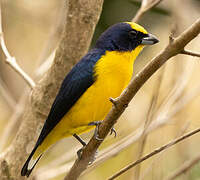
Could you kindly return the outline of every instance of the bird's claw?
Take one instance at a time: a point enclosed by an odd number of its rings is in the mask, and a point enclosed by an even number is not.
[[[99,141],[103,141],[103,138],[99,138],[99,134],[98,133],[99,127],[102,122],[103,121],[95,121],[90,123],[87,125],[92,126],[96,126],[94,133],[94,135],[95,139]],[[114,137],[118,136],[117,135],[117,133],[115,129],[114,128],[113,126],[110,131],[110,135],[112,135],[114,132]]]
[[[95,121],[90,123],[87,125],[92,126],[96,126],[94,133],[94,135],[95,139],[99,141],[103,141],[103,139],[101,138],[99,138],[98,132],[100,124],[103,122],[101,121]]]
[[[112,135],[114,132],[114,136],[116,139],[117,133],[114,127],[112,127],[110,131],[110,135]]]

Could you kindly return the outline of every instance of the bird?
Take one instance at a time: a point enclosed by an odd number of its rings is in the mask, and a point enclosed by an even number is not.
[[[48,148],[59,140],[73,135],[84,147],[86,144],[78,135],[95,128],[105,117],[112,107],[112,103],[108,99],[118,97],[127,86],[132,77],[134,61],[139,54],[146,45],[152,45],[157,43],[160,41],[155,36],[147,32],[145,28],[140,25],[133,22],[120,22],[109,27],[106,31],[101,34],[93,48],[76,64],[66,76],[63,81],[45,122],[38,139],[33,149],[23,167],[20,175],[28,177],[39,160]]]

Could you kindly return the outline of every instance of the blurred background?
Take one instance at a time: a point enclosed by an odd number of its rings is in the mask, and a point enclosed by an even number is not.
[[[125,112],[121,117],[115,127],[118,133],[116,138],[109,136],[100,148],[99,155],[95,164],[88,169],[81,177],[82,180],[102,180],[107,178],[118,171],[126,165],[136,160],[140,157],[150,152],[173,139],[200,126],[200,58],[183,55],[179,55],[169,60],[158,72],[156,72],[152,77],[141,89],[133,99]],[[37,0],[33,1],[21,0],[2,0],[2,16],[3,30],[7,47],[12,56],[16,57],[17,61],[24,71],[28,73],[35,81],[39,80],[48,68],[52,61],[55,50],[59,42],[63,28],[64,16],[64,0],[59,1],[55,0],[41,1]],[[151,33],[157,36],[160,42],[154,46],[145,48],[141,54],[136,60],[134,68],[134,74],[141,70],[147,63],[167,45],[170,33],[176,36],[182,32],[194,22],[200,15],[200,0],[163,0],[158,6],[144,14],[138,23],[142,25]],[[0,153],[8,146],[15,135],[21,122],[20,117],[23,113],[23,103],[30,91],[23,79],[17,74],[4,62],[5,58],[0,50]],[[118,178],[120,180],[159,180],[164,179],[187,161],[192,159],[200,153],[200,133],[175,146],[133,168]],[[76,156],[76,152],[81,146],[74,138],[68,138],[58,143],[49,150],[38,165],[34,172],[35,180],[62,180],[65,174],[66,169],[70,168]],[[129,21],[133,18],[141,4],[141,0],[105,0],[102,13],[93,38],[92,47],[99,36],[103,31],[111,25],[118,22]],[[177,178],[181,180],[193,180],[200,179],[200,164],[196,163],[191,169]],[[187,46],[187,49],[200,53],[200,35]],[[88,141],[93,132],[81,136]]]

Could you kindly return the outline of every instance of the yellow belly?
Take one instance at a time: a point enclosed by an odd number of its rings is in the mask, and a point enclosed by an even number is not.
[[[36,152],[36,156],[42,152],[57,141],[65,137],[70,136],[76,133],[79,134],[89,130],[95,127],[87,126],[91,122],[103,120],[112,107],[112,104],[109,100],[110,97],[114,98],[118,97],[128,84],[131,78],[133,70],[133,62],[137,55],[137,53],[129,52],[123,52],[125,53],[117,52],[107,52],[97,63],[95,67],[95,74],[97,78],[91,87],[89,87],[86,91],[55,127],[49,134],[45,139]],[[142,48],[141,46],[139,50],[138,48],[138,53]]]
[[[119,96],[125,87],[125,85],[124,81],[110,77],[108,77],[104,80],[97,80],[82,96],[77,102],[64,117],[61,122],[60,126],[64,125],[68,127],[68,131],[66,131],[62,132],[67,134],[81,133],[85,131],[83,130],[87,130],[91,129],[91,127],[87,125],[91,122],[103,120],[107,113],[108,113],[112,106],[112,104],[109,100],[110,96],[111,97],[115,98]]]

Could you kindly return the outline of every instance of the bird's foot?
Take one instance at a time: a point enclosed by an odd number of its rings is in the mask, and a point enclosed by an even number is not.
[[[117,135],[117,133],[115,129],[114,126],[113,126],[110,131],[110,135],[114,134],[115,139]]]
[[[96,126],[94,133],[95,139],[99,141],[103,141],[103,138],[99,138],[99,134],[98,133],[99,127],[102,122],[103,121],[95,121],[90,123],[87,125],[92,126]],[[114,128],[113,126],[110,131],[110,135],[112,135],[114,132],[114,137],[116,137],[117,133],[115,129]]]
[[[101,138],[99,138],[99,134],[98,133],[99,127],[102,122],[103,121],[95,121],[90,123],[87,125],[92,126],[96,126],[94,133],[94,135],[95,139],[99,141],[103,141],[103,139]]]

